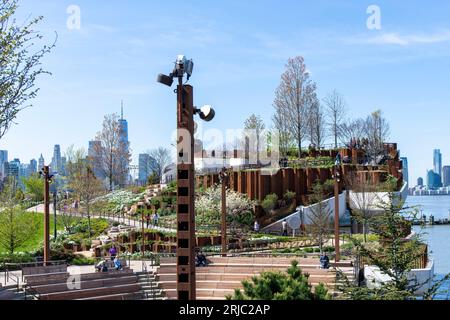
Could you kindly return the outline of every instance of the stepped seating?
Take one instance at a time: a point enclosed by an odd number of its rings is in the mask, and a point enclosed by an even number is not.
[[[100,272],[77,275],[69,278],[70,274],[61,272],[36,275],[25,276],[25,281],[27,285],[27,290],[32,292],[34,296],[41,300],[118,300],[137,299],[142,297],[140,284],[138,282],[138,277],[134,274],[132,270],[128,269],[127,270],[119,271]]]
[[[319,269],[319,264],[317,259],[312,259],[296,257],[292,258],[257,257],[253,258],[241,257],[213,257],[208,259],[209,263],[207,267],[200,267],[196,268],[197,300],[216,300],[225,299],[225,296],[233,293],[235,289],[242,289],[242,280],[248,280],[264,271],[276,271],[285,272],[291,265],[291,260],[297,260],[302,271],[309,274],[309,281],[314,286],[320,283],[324,283],[328,288],[333,289],[336,282],[336,273],[332,270]],[[176,299],[177,294],[176,287],[176,260],[173,258],[161,258],[160,265],[156,272],[158,284],[165,294],[168,299]],[[341,263],[346,266],[349,263]]]

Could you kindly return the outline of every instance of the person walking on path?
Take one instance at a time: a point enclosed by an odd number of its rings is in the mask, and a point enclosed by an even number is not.
[[[260,225],[259,225],[258,221],[255,221],[254,226],[254,230],[257,234],[258,233],[260,229]]]
[[[286,236],[288,235],[287,232],[287,224],[286,220],[283,220],[282,225],[282,236]]]
[[[159,216],[157,212],[156,211],[153,218],[154,220],[154,226],[158,226],[158,224]]]

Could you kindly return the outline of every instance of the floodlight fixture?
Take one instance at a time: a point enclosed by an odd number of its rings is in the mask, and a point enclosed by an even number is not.
[[[187,75],[187,80],[189,80],[192,75],[193,71],[194,63],[192,59],[188,60],[184,55],[178,55],[175,62],[175,66],[172,72],[168,75],[163,74],[159,74],[157,78],[157,82],[165,85],[171,87],[174,81],[174,78],[178,78],[180,86],[182,83],[182,81],[185,74]]]
[[[199,114],[200,118],[205,121],[208,122],[212,121],[214,119],[215,115],[215,110],[210,105],[206,105],[198,109],[196,107],[195,112],[197,114]]]

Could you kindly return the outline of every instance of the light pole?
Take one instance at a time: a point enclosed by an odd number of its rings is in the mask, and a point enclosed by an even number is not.
[[[195,178],[194,157],[194,124],[193,115],[198,114],[202,120],[210,121],[214,118],[215,113],[211,106],[205,106],[200,109],[194,108],[193,99],[193,87],[182,83],[185,73],[188,81],[193,73],[193,60],[188,60],[182,55],[178,55],[173,72],[169,75],[159,74],[157,80],[160,83],[171,87],[175,78],[178,79],[178,85],[175,91],[177,95],[177,181],[178,185],[177,196],[177,292],[178,300],[196,300],[195,246],[196,248],[195,233],[195,210],[194,212],[195,194],[194,182]]]
[[[336,159],[334,171],[334,178],[335,182],[334,184],[335,206],[335,215],[334,220],[335,228],[335,262],[339,262],[340,260],[340,237],[339,214],[339,185],[341,180],[340,169],[341,162],[340,160],[340,156],[339,153]]]
[[[49,166],[44,166],[40,172],[41,177],[44,179],[44,255],[43,262],[45,267],[50,260],[50,243],[49,238],[50,226],[49,219],[50,213],[49,206],[50,202],[49,195],[49,185],[52,181],[53,176],[49,172]]]
[[[56,241],[57,235],[57,223],[56,225],[57,219],[57,207],[56,209],[57,203],[57,191],[55,190],[53,194],[53,202],[54,220],[54,241]]]
[[[226,211],[226,190],[228,182],[228,175],[226,169],[227,168],[223,168],[219,175],[219,176],[221,183],[221,234],[222,256],[226,257],[228,248],[227,247],[227,234]]]

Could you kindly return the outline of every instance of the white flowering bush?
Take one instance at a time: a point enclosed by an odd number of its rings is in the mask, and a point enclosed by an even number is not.
[[[196,214],[196,220],[198,224],[205,224],[209,225],[220,224],[221,214],[221,187],[214,187],[208,189],[196,198],[195,206]],[[227,202],[227,222],[236,224],[237,225],[241,225],[250,226],[254,221],[254,207],[256,203],[248,198],[244,195],[228,189],[226,194]]]
[[[144,197],[145,192],[137,194],[135,194],[131,191],[125,190],[118,190],[120,191],[115,191],[107,194],[103,196],[97,198],[93,203],[100,203],[105,202],[109,204],[109,208],[115,213],[119,213],[123,211],[124,207],[129,207],[141,201]]]

